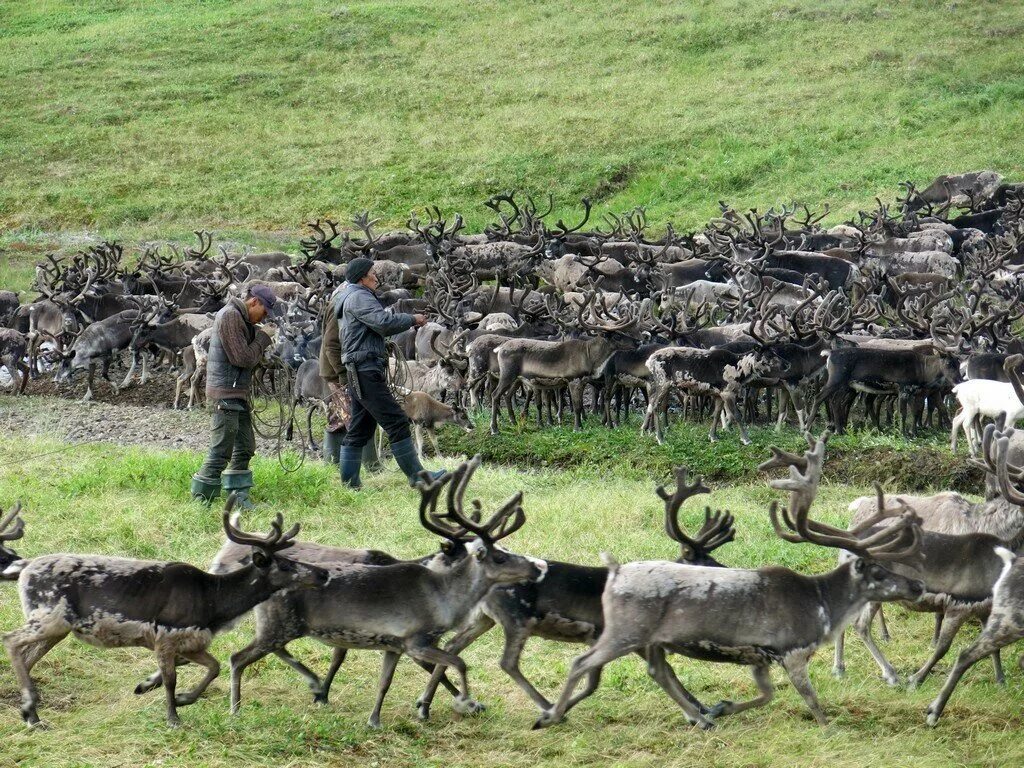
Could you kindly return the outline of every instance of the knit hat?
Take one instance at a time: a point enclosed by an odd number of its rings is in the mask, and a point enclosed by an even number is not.
[[[249,292],[250,296],[259,300],[268,312],[276,305],[277,298],[273,291],[268,287],[263,285],[255,285],[250,287]]]
[[[350,283],[355,284],[369,273],[374,264],[373,260],[363,257],[357,257],[348,263],[346,271],[346,280]]]

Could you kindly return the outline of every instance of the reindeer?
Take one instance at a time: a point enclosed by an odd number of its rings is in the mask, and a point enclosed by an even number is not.
[[[687,347],[668,347],[652,352],[646,364],[651,373],[651,383],[649,401],[641,432],[653,432],[659,444],[664,443],[664,431],[658,413],[667,408],[669,397],[673,390],[680,390],[692,394],[713,395],[715,404],[709,438],[713,442],[717,441],[717,429],[723,412],[737,423],[743,444],[750,444],[750,439],[736,404],[736,399],[744,383],[769,373],[773,365],[772,358],[751,353],[742,355],[719,349],[706,350]]]
[[[325,584],[329,575],[324,569],[291,560],[279,554],[290,546],[300,526],[284,532],[282,516],[278,514],[267,536],[249,535],[234,527],[229,518],[235,502],[234,493],[225,508],[223,522],[226,535],[235,542],[253,547],[252,564],[221,577],[183,563],[134,560],[103,556],[63,554],[46,555],[31,560],[19,575],[19,587],[26,624],[2,637],[22,692],[21,714],[29,726],[39,725],[38,694],[30,673],[34,665],[70,632],[85,642],[105,648],[139,646],[151,649],[156,655],[166,695],[167,721],[172,728],[181,724],[176,708],[194,703],[219,673],[219,664],[207,650],[215,634],[231,627],[238,618],[283,589],[306,589]],[[180,658],[205,666],[207,674],[195,689],[183,694],[176,694],[176,664]]]
[[[582,389],[585,382],[592,380],[605,362],[616,350],[633,347],[637,341],[623,333],[637,324],[639,313],[633,309],[624,310],[621,318],[616,319],[607,314],[604,319],[588,318],[584,315],[592,305],[595,293],[590,293],[590,299],[578,309],[577,317],[580,328],[599,334],[586,339],[571,339],[563,341],[546,341],[531,339],[511,339],[497,347],[498,381],[491,394],[491,434],[498,434],[498,414],[500,401],[520,379],[525,385],[549,386],[553,384],[568,384],[573,405],[575,430],[582,429]]]
[[[948,651],[961,626],[970,619],[986,620],[990,612],[993,586],[1002,571],[1003,563],[994,552],[997,546],[1017,550],[1024,544],[1024,525],[1021,521],[1020,507],[1024,504],[1024,493],[1017,487],[1024,469],[1008,465],[1007,454],[1012,429],[999,434],[994,424],[986,428],[984,455],[985,468],[997,476],[1005,503],[1017,506],[1017,528],[1006,536],[974,531],[954,534],[950,532],[931,530],[926,526],[922,532],[920,550],[909,557],[893,562],[893,571],[922,580],[926,593],[907,607],[911,610],[936,613],[935,648],[929,660],[907,680],[911,688],[918,686]],[[872,618],[879,608],[878,604],[868,604],[857,619],[855,629],[879,666],[886,681],[893,686],[898,681],[895,670],[871,639],[870,628]],[[836,643],[834,673],[841,675],[844,670],[843,660],[844,644],[841,636]],[[1004,681],[999,655],[993,654],[993,663],[997,681]]]
[[[500,666],[543,712],[552,705],[530,682],[520,670],[520,658],[529,638],[535,636],[560,642],[593,644],[604,629],[601,600],[609,569],[548,560],[547,574],[543,582],[505,587],[492,590],[446,647],[448,652],[459,653],[498,623],[506,638]],[[722,567],[712,555],[713,550],[734,539],[733,517],[727,512],[714,512],[706,506],[703,526],[694,538],[685,533],[678,519],[679,509],[688,497],[710,492],[699,477],[689,484],[687,467],[675,468],[676,487],[671,494],[661,485],[655,490],[665,507],[665,529],[668,537],[680,544],[680,557],[676,562],[712,567]],[[436,669],[432,680],[418,702],[420,719],[427,719],[440,673]],[[594,674],[588,680],[587,696],[597,686],[599,678]]]
[[[0,328],[0,362],[7,370],[12,382],[12,391],[18,394],[24,394],[30,373],[26,358],[28,351],[28,341],[24,334],[12,328]]]
[[[470,698],[466,664],[456,655],[438,649],[434,644],[443,634],[459,624],[493,586],[544,578],[546,562],[506,552],[495,544],[525,523],[521,492],[514,495],[483,524],[464,514],[462,500],[467,484],[481,460],[478,456],[434,482],[422,475],[421,489],[435,505],[438,492],[450,482],[446,515],[428,514],[431,524],[453,538],[467,531],[477,536],[467,547],[467,555],[442,573],[417,563],[376,566],[341,564],[330,567],[331,580],[320,589],[275,597],[257,609],[257,636],[249,646],[232,655],[232,712],[237,712],[241,698],[241,676],[246,667],[297,638],[309,636],[335,648],[331,674],[336,672],[349,648],[377,649],[385,652],[377,700],[369,721],[370,727],[379,727],[381,707],[400,656],[404,653],[424,664],[454,666],[461,678],[461,692],[454,707],[467,714],[480,710]],[[326,695],[330,684],[324,680],[319,686]]]
[[[962,676],[968,669],[986,656],[998,654],[999,650],[1024,637],[1024,622],[1020,619],[1024,613],[1021,602],[1024,591],[1024,560],[1019,553],[1002,546],[997,546],[993,552],[1002,562],[1003,566],[993,586],[990,614],[980,634],[973,644],[960,653],[942,689],[926,710],[926,723],[931,726],[937,725],[949,699]]]
[[[422,434],[425,430],[434,448],[435,455],[440,456],[441,454],[436,435],[436,429],[446,423],[454,424],[469,432],[474,430],[474,425],[461,406],[449,406],[425,392],[413,390],[403,395],[402,406],[403,410],[414,427],[415,440],[418,454],[423,457],[423,441]]]
[[[580,679],[597,673],[613,659],[644,648],[648,663],[648,672],[683,710],[688,722],[708,730],[716,717],[768,704],[774,694],[768,670],[773,663],[781,664],[820,725],[828,724],[807,673],[807,664],[817,648],[835,638],[868,602],[917,599],[923,592],[922,583],[891,572],[880,563],[907,556],[919,547],[920,533],[915,516],[906,512],[899,522],[861,538],[868,527],[850,532],[808,518],[819,485],[826,439],[807,438],[810,448],[802,457],[773,448],[774,457],[760,468],[789,467],[789,478],[770,482],[773,488],[790,492],[789,507],[780,514],[775,501],[768,510],[777,535],[793,544],[805,542],[855,552],[859,557],[823,575],[807,576],[777,566],[753,570],[712,568],[659,561],[639,562],[621,565],[606,555],[609,575],[602,598],[605,629],[595,646],[575,660],[558,702],[542,714],[534,727],[544,727],[559,722],[571,706],[582,700],[573,694]],[[681,684],[664,657],[667,651],[712,661],[750,665],[760,694],[750,701],[735,703],[723,701],[703,714],[692,695]],[[883,509],[878,518],[892,513]]]

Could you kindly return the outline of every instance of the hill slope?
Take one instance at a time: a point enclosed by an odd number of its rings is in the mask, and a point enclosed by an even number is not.
[[[647,204],[652,221],[673,218],[683,226],[703,222],[724,198],[748,206],[796,198],[853,211],[879,193],[888,198],[904,178],[926,181],[936,174],[989,166],[1017,179],[1024,175],[1019,137],[1024,129],[1024,62],[1015,53],[1024,37],[1024,6],[1007,3],[728,0],[711,2],[458,2],[454,0],[365,2],[26,2],[0,2],[0,96],[5,113],[0,132],[0,226],[24,232],[96,226],[106,233],[186,231],[196,225],[223,229],[295,230],[305,217],[369,209],[395,222],[426,202],[463,210],[477,227],[490,217],[480,203],[488,194],[510,187],[556,195],[556,212],[575,210],[582,195],[593,196],[606,211]]]

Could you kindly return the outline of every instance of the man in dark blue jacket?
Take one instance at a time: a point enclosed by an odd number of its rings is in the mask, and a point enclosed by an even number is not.
[[[388,436],[396,461],[411,483],[415,482],[417,473],[423,471],[412,439],[409,420],[388,387],[385,372],[388,360],[384,338],[427,323],[426,315],[397,313],[384,308],[374,292],[380,282],[373,270],[373,260],[357,257],[348,264],[346,274],[348,285],[335,298],[333,308],[338,319],[341,342],[341,360],[347,371],[347,378],[352,401],[351,421],[340,450],[340,469],[342,481],[355,489],[361,486],[359,475],[363,448],[373,435],[378,423]]]

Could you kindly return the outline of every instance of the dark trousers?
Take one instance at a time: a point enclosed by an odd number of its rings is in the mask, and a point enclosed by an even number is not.
[[[218,401],[214,404],[211,425],[211,443],[206,460],[197,474],[208,481],[217,482],[225,468],[236,470],[247,470],[251,459],[255,452],[256,445],[250,410],[242,401]]]
[[[362,398],[357,398],[355,392],[350,388],[352,399],[352,415],[348,430],[341,445],[356,447],[363,447],[372,438],[375,428],[378,424],[386,433],[392,444],[411,437],[408,418],[388,388],[383,369],[369,369],[357,371]]]

